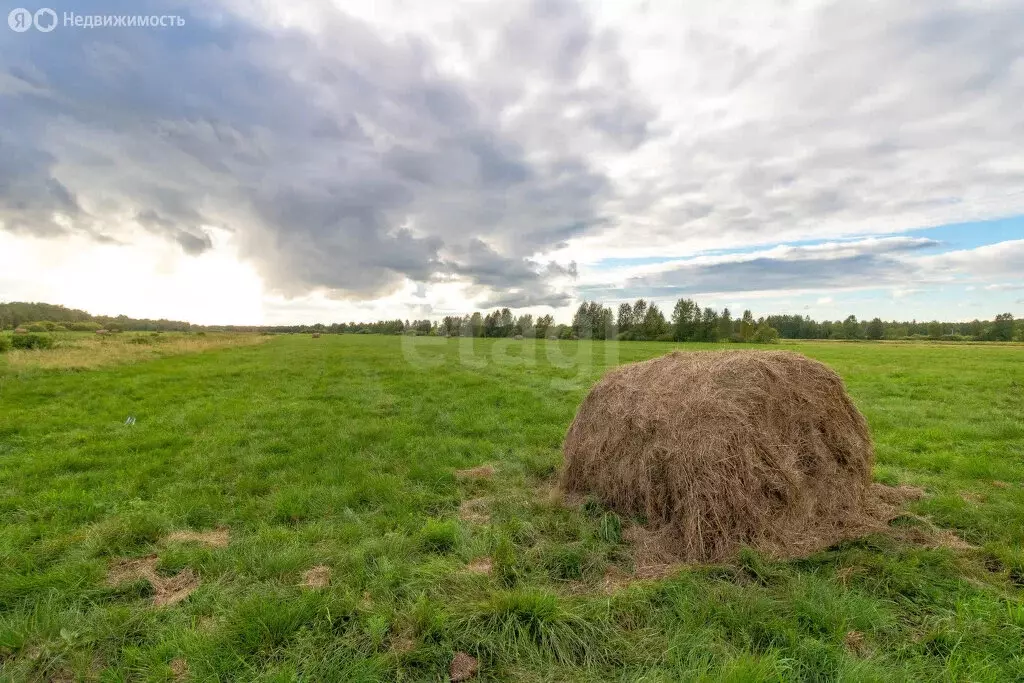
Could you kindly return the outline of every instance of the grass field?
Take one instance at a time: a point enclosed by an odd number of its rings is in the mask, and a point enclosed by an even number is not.
[[[567,508],[549,490],[564,433],[587,388],[609,365],[664,354],[672,344],[449,340],[355,336],[279,336],[264,342],[87,369],[47,368],[43,350],[16,364],[0,361],[0,680],[446,680],[453,655],[462,651],[480,660],[479,680],[557,681],[796,680],[1024,680],[1024,347],[807,343],[789,346],[829,364],[842,375],[876,437],[878,481],[921,486],[927,494],[894,524],[928,529],[915,543],[908,534],[878,534],[796,561],[774,562],[747,551],[724,566],[681,567],[644,580],[622,531],[631,525],[591,503]],[[455,471],[491,465],[494,476],[457,476]]]

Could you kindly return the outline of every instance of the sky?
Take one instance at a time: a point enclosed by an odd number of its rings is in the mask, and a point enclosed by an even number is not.
[[[1024,7],[1020,0],[781,1],[497,1],[165,0],[48,1],[60,19],[51,31],[0,29],[0,301],[46,301],[103,314],[186,320],[202,324],[277,324],[427,318],[505,307],[566,321],[582,299],[613,305],[642,296],[669,309],[682,296],[716,308],[831,318],[985,320],[1005,311],[1024,317]],[[70,15],[180,17],[164,26],[76,26]],[[2,16],[21,6],[35,13],[43,3],[2,1]]]

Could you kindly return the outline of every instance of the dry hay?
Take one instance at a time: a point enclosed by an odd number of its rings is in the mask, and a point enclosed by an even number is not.
[[[602,589],[605,594],[611,594],[629,585],[634,580],[633,576],[615,565],[610,565],[606,570],[602,578]]]
[[[495,473],[495,468],[491,465],[482,465],[477,467],[455,471],[455,475],[457,479],[469,480],[484,479],[491,479]]]
[[[190,672],[187,662],[183,657],[175,657],[169,664],[172,674],[173,679],[175,682],[188,680]]]
[[[304,572],[301,585],[305,587],[317,589],[327,587],[330,582],[331,568],[325,565],[317,565]]]
[[[491,558],[487,557],[481,557],[474,560],[467,565],[466,570],[471,573],[485,575],[490,575],[493,568],[493,564]]]
[[[401,634],[397,634],[389,638],[390,650],[398,654],[407,654],[416,648],[416,642],[409,634],[403,633]]]
[[[903,513],[899,517],[917,523],[912,525],[900,525],[891,530],[894,536],[904,541],[928,548],[946,548],[954,550],[977,550],[978,546],[972,544],[961,538],[954,530],[936,526],[930,519],[913,514]]]
[[[985,503],[987,499],[984,495],[975,493],[973,492],[965,491],[960,493],[961,499],[966,503],[976,505]]]
[[[484,497],[462,501],[459,510],[459,520],[474,524],[485,525],[490,522],[490,515],[488,511],[488,501]]]
[[[460,682],[469,680],[477,674],[479,668],[479,664],[478,660],[464,652],[457,652],[454,657],[450,667],[450,680],[453,682]]]
[[[108,584],[114,586],[130,581],[145,580],[150,583],[154,592],[152,600],[155,606],[170,606],[182,601],[201,585],[198,578],[190,568],[185,568],[175,576],[167,577],[160,575],[156,569],[158,559],[156,555],[150,555],[142,558],[123,559],[114,563],[108,574]]]
[[[708,562],[726,559],[745,545],[774,557],[799,556],[827,547],[838,541],[884,527],[884,522],[894,516],[896,500],[908,497],[903,490],[881,500],[871,485],[874,452],[867,423],[848,397],[841,378],[827,366],[796,353],[780,351],[674,352],[662,357],[617,368],[606,375],[587,395],[565,437],[561,487],[569,493],[589,494],[623,515],[643,518],[656,538],[645,541],[679,561]]]
[[[203,532],[188,530],[181,530],[173,532],[163,539],[169,543],[197,543],[201,545],[218,548],[228,547],[230,539],[229,530],[226,528],[219,528],[214,530]]]
[[[861,656],[866,655],[868,651],[863,632],[852,630],[847,632],[844,638],[844,644],[847,650],[856,655]]]

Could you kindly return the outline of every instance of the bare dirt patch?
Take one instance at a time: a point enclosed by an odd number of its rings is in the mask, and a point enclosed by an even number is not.
[[[454,471],[457,479],[470,480],[492,479],[495,473],[495,468],[489,464],[472,468]]]
[[[493,568],[493,564],[491,558],[487,557],[481,557],[474,560],[468,564],[466,568],[470,573],[486,575],[491,575]]]
[[[475,676],[479,669],[479,664],[478,660],[464,652],[457,652],[454,657],[450,667],[450,680],[453,682],[460,682],[469,680]]]
[[[325,565],[317,565],[304,572],[301,585],[305,587],[317,589],[327,587],[330,582],[331,568]]]
[[[170,606],[182,601],[199,587],[200,581],[191,568],[186,568],[176,575],[169,577],[162,576],[156,570],[158,559],[156,555],[151,555],[141,558],[123,559],[114,563],[108,574],[108,583],[114,586],[133,581],[142,580],[149,582],[154,592],[152,600],[155,606]]]
[[[1002,481],[994,480],[991,483],[994,487],[1002,489],[1006,489],[1011,488],[1011,484]]]
[[[219,548],[228,547],[230,540],[230,534],[228,528],[220,528],[204,532],[189,530],[181,530],[173,532],[163,539],[169,543],[195,543],[210,547]]]
[[[465,500],[460,504],[459,513],[460,520],[479,525],[485,525],[490,523],[490,517],[487,499],[483,498],[475,498],[477,499]]]

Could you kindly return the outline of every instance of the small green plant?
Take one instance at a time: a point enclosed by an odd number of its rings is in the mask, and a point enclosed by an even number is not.
[[[551,546],[544,554],[544,567],[554,579],[564,581],[581,579],[587,559],[585,551],[579,546],[572,544]]]
[[[11,339],[11,343],[14,348],[19,349],[48,349],[53,347],[54,343],[54,339],[48,335],[33,333],[15,335]]]
[[[515,546],[510,538],[504,534],[500,537],[492,555],[495,574],[504,585],[511,587],[517,583],[522,573],[520,567]]]
[[[0,335],[0,353],[5,352],[11,348],[11,342],[10,338],[4,335]]]
[[[601,539],[609,543],[617,544],[621,542],[622,538],[622,527],[621,518],[613,512],[604,514],[601,520],[599,534]]]
[[[434,519],[428,519],[421,530],[420,535],[420,544],[423,549],[429,552],[443,553],[453,550],[458,544],[461,531],[459,525],[453,521],[445,521]]]

